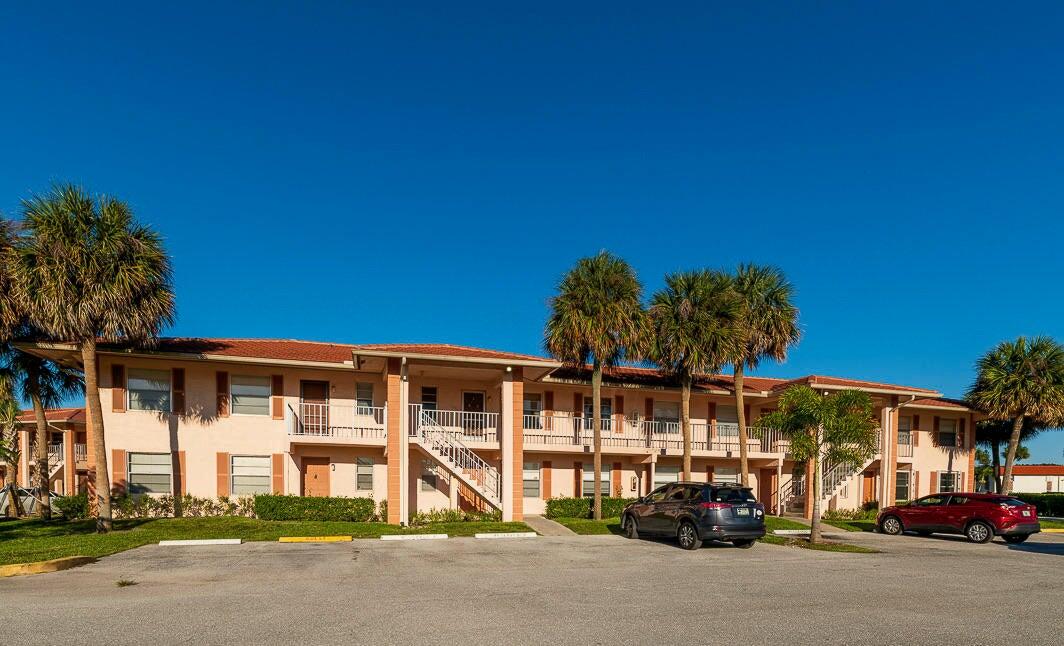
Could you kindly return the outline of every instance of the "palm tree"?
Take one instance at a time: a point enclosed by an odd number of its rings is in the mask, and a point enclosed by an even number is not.
[[[14,393],[23,401],[31,401],[36,421],[36,462],[35,487],[41,497],[37,510],[38,516],[49,520],[51,516],[48,481],[50,470],[48,455],[49,435],[45,412],[46,408],[54,408],[83,390],[83,380],[78,372],[44,359],[10,348],[3,352],[5,359],[0,367],[0,378],[12,383]],[[67,465],[68,470],[75,465]]]
[[[798,309],[792,302],[793,288],[779,268],[749,264],[740,264],[733,279],[735,291],[741,306],[740,324],[743,338],[738,351],[731,359],[733,367],[733,387],[737,412],[741,481],[744,487],[749,485],[748,436],[744,399],[744,373],[746,369],[755,370],[762,359],[770,358],[776,361],[785,361],[789,348],[798,342],[801,334],[798,324]]]
[[[20,451],[17,438],[19,423],[18,418],[21,412],[18,402],[13,399],[9,393],[0,388],[0,458],[6,462],[4,473],[4,489],[8,494],[8,512],[11,517],[18,517],[22,515],[22,510],[17,488],[17,471],[20,459]]]
[[[590,358],[592,365],[592,409],[594,448],[594,485],[593,518],[601,520],[601,382],[604,368],[614,366],[624,359],[627,351],[636,346],[642,337],[645,317],[641,302],[642,288],[631,266],[618,257],[604,251],[596,255],[580,259],[561,281],[556,294],[550,301],[550,312],[545,328],[545,347],[551,355],[571,366],[583,368]]]
[[[822,395],[805,385],[788,388],[780,397],[777,411],[767,414],[764,423],[776,428],[790,440],[791,452],[796,462],[813,461],[813,479],[807,486],[812,488],[813,503],[810,542],[819,542],[821,538],[820,522],[821,480],[822,462],[860,464],[873,455],[876,449],[876,426],[872,400],[868,394],[857,390],[845,390],[829,395]]]
[[[691,445],[690,400],[693,381],[696,374],[719,371],[728,358],[737,354],[741,333],[737,326],[741,308],[731,288],[730,278],[723,273],[705,270],[666,275],[666,286],[652,296],[648,314],[649,321],[645,357],[659,366],[663,372],[678,379],[681,385],[681,417],[683,440],[683,479],[691,480]]]
[[[975,438],[977,443],[988,449],[988,464],[992,467],[991,480],[995,486],[994,492],[1001,492],[1003,483],[1000,462],[1002,445],[1007,445],[1012,433],[1013,422],[1009,420],[984,420],[976,424]],[[1025,416],[1021,429],[1020,441],[1023,442],[1033,437],[1047,428],[1043,425],[1036,424],[1033,419]],[[1023,459],[1022,454],[1023,448],[1022,444],[1017,450],[1017,460]]]
[[[23,202],[25,234],[16,244],[17,259],[13,264],[17,293],[33,324],[52,337],[72,341],[80,350],[85,378],[85,390],[90,436],[94,447],[97,531],[103,532],[111,530],[110,487],[104,441],[104,425],[98,387],[96,347],[98,342],[150,343],[174,318],[174,295],[172,290],[170,261],[156,232],[136,222],[128,205],[110,196],[94,197],[78,187],[61,184],[45,195],[35,196]]]
[[[11,272],[11,263],[16,236],[14,224],[0,215],[0,341],[6,340],[22,317],[22,312],[17,302]]]
[[[1008,493],[1012,491],[1012,474],[1016,453],[1021,437],[1025,418],[1030,418],[1037,425],[1055,426],[1064,422],[1064,347],[1048,337],[1036,337],[1029,340],[1022,336],[1013,341],[1004,341],[984,355],[977,363],[977,377],[967,396],[973,407],[984,412],[992,419],[1012,421],[1012,429],[1009,435],[1004,475],[1003,492]]]

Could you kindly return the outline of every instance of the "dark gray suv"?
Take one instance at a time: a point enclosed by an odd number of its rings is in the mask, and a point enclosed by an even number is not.
[[[622,514],[622,526],[628,538],[637,538],[641,535],[676,537],[681,547],[691,550],[700,548],[704,540],[730,541],[737,547],[750,548],[756,539],[765,535],[764,506],[756,501],[751,489],[728,483],[707,483],[679,482],[661,486],[646,496],[626,506]]]

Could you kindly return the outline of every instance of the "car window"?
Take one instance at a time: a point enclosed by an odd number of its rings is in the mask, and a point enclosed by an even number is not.
[[[950,506],[959,506],[968,503],[969,499],[970,498],[958,496],[952,496],[947,504]]]
[[[679,486],[670,491],[665,500],[672,501],[680,501],[686,499],[689,493],[688,488]]]
[[[672,485],[663,485],[649,494],[648,499],[651,502],[659,502],[665,499],[666,492],[670,487]]]
[[[1003,498],[993,499],[992,502],[1005,505],[1009,507],[1018,507],[1028,505],[1024,501],[1013,498],[1007,498]]]
[[[722,487],[712,490],[712,500],[715,502],[740,503],[745,502],[755,502],[756,498],[752,495],[752,490],[748,488],[728,487]]]
[[[940,506],[944,504],[945,500],[945,496],[932,495],[920,499],[912,503],[916,506],[926,507],[927,506]]]

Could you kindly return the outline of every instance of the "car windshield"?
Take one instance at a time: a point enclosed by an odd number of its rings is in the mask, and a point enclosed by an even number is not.
[[[1011,507],[1016,507],[1025,506],[1028,504],[1021,500],[1013,498],[998,498],[995,502]]]
[[[741,488],[723,487],[711,490],[711,500],[715,502],[740,503],[745,502],[756,502],[756,498],[752,495],[752,489],[748,488]]]

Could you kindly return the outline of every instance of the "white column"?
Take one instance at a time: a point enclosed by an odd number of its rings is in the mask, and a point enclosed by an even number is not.
[[[897,450],[892,445],[892,415],[897,413],[888,405],[883,408],[880,422],[881,426],[880,443],[880,470],[877,502],[889,499],[889,492],[888,488],[891,484],[892,479],[889,473],[893,451]]]
[[[514,387],[512,373],[508,372],[501,383],[501,407],[499,436],[501,455],[502,521],[508,522],[513,520],[514,502],[514,443],[513,439],[514,429]]]

